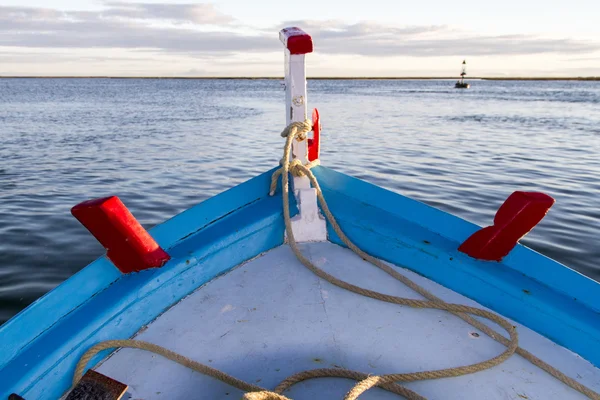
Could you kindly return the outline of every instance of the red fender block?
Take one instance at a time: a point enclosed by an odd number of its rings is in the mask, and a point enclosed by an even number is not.
[[[161,267],[171,258],[156,242],[134,217],[117,196],[111,196],[82,202],[71,209],[72,215],[84,225],[92,234],[107,250],[107,256],[122,273],[136,272],[150,268]]]
[[[516,246],[517,242],[540,222],[554,203],[555,199],[543,193],[516,191],[510,195],[498,210],[495,216],[493,225],[481,229],[473,234],[459,246],[458,250],[476,259],[495,261],[499,261],[505,256]]]

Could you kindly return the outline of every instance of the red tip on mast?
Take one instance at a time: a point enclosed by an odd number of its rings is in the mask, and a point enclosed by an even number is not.
[[[309,35],[301,29],[296,27],[288,27],[290,28],[285,28],[280,31],[280,38],[286,47],[290,52],[290,54],[305,54],[313,52],[313,44],[311,36]]]

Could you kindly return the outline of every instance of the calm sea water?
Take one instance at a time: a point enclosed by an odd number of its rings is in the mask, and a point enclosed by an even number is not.
[[[278,164],[284,142],[278,134],[285,124],[284,95],[279,80],[121,80],[99,79],[0,79],[0,324],[101,255],[103,250],[94,239],[70,214],[70,208],[85,199],[117,194],[146,228]],[[321,163],[409,196],[484,226],[490,223],[499,205],[514,190],[545,191],[558,201],[547,216],[526,238],[523,243],[599,281],[600,275],[600,82],[525,82],[473,81],[471,90],[453,90],[451,81],[309,81],[309,106],[319,108],[323,122]]]

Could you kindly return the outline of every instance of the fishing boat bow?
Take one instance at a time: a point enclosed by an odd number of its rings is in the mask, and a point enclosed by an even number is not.
[[[299,28],[287,28],[279,32],[285,51],[286,120],[284,153],[280,165],[199,204],[146,231],[115,195],[75,205],[71,213],[105,246],[108,252],[0,327],[0,393],[29,399],[78,399],[96,390],[119,399],[127,393],[133,398],[272,399],[308,398],[385,399],[398,395],[411,399],[600,398],[600,284],[518,243],[546,214],[555,200],[542,193],[516,192],[507,198],[490,226],[483,228],[419,202],[319,165],[321,127],[316,109],[308,120],[305,58],[313,49],[312,38]]]

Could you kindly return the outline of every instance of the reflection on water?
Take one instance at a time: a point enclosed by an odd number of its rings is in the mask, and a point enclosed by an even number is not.
[[[283,143],[279,133],[286,120],[279,80],[224,80],[0,79],[0,322],[6,320],[104,252],[90,234],[70,214],[70,207],[83,200],[113,194],[118,195],[145,227],[150,227],[195,204],[278,164]],[[513,190],[545,191],[558,201],[547,216],[523,243],[595,279],[600,279],[600,246],[597,240],[600,222],[600,82],[525,82],[473,81],[470,90],[455,91],[451,81],[309,81],[309,105],[319,107],[323,122],[321,163],[417,199],[484,226],[490,223],[497,208]]]

